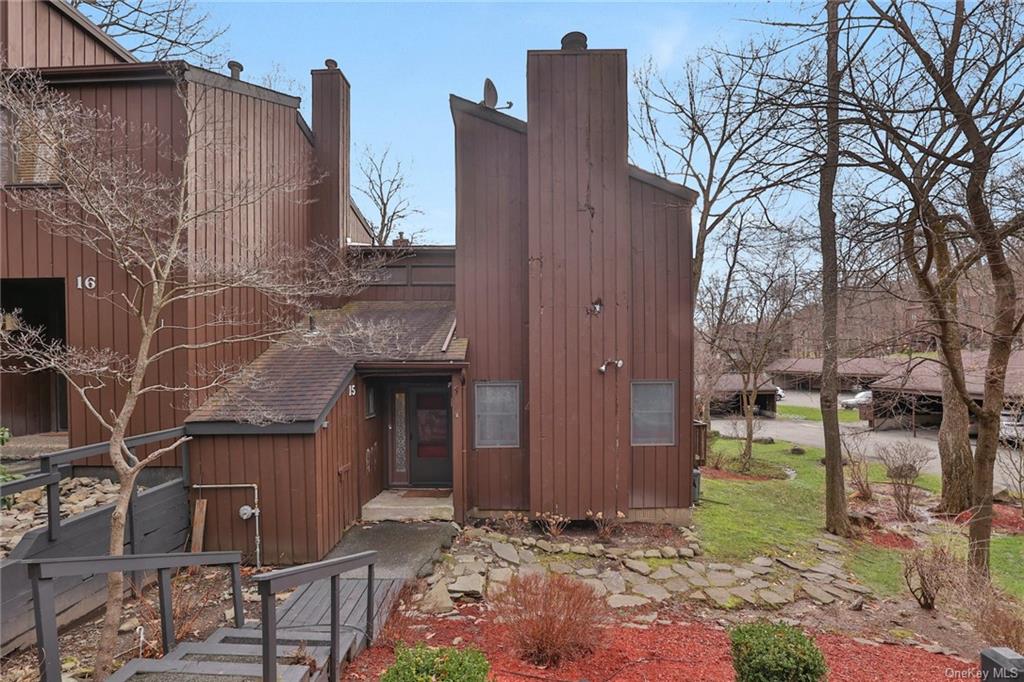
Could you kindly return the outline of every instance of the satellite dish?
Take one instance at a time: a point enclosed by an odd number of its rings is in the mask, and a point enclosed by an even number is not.
[[[483,101],[480,103],[487,108],[495,109],[496,107],[498,97],[496,87],[490,78],[486,78],[484,83],[483,94]]]

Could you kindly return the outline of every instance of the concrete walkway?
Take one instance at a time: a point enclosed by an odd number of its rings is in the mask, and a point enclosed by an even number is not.
[[[375,567],[375,577],[382,578],[412,579],[432,564],[435,558],[440,556],[441,551],[450,547],[457,531],[450,522],[420,522],[416,523],[382,522],[380,523],[354,526],[346,532],[341,541],[329,554],[327,558],[345,556],[368,550],[378,551],[378,558]]]

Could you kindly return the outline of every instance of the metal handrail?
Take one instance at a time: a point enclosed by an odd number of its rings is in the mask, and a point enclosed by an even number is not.
[[[373,638],[374,618],[373,610],[374,600],[374,566],[378,552],[370,550],[347,556],[288,568],[252,577],[258,585],[261,600],[263,680],[277,680],[277,652],[276,593],[325,578],[330,578],[330,609],[331,653],[329,661],[329,681],[334,682],[339,678],[341,664],[339,611],[340,611],[339,577],[341,573],[363,567],[367,567],[367,581],[366,643],[368,647]]]
[[[240,552],[205,552],[198,553],[147,554],[120,556],[99,556],[25,561],[31,579],[40,676],[41,682],[61,682],[61,663],[56,616],[54,579],[59,577],[78,576],[89,576],[114,572],[156,570],[158,575],[159,606],[163,652],[167,654],[175,644],[170,570],[192,566],[229,566],[231,571],[235,625],[240,628],[245,624],[241,587]]]
[[[106,453],[109,448],[109,442],[85,445],[45,454],[39,456],[39,471],[19,479],[0,483],[0,498],[39,487],[46,487],[47,521],[47,533],[50,541],[56,541],[61,527],[60,508],[60,480],[70,472],[70,464],[79,460]],[[152,443],[179,437],[186,435],[185,427],[176,427],[125,438],[125,447],[129,449]],[[187,485],[190,478],[188,448],[187,442],[181,445],[182,459],[182,475],[183,485]],[[133,517],[134,496],[129,509],[129,518]],[[132,542],[133,550],[136,543]]]

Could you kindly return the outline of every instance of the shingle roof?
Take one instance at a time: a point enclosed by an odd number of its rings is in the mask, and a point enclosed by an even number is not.
[[[929,358],[917,358],[904,367],[899,369],[880,379],[871,383],[872,390],[882,390],[930,395],[942,395],[942,373],[943,363],[938,360]],[[972,396],[979,399],[983,397],[985,375],[988,356],[988,351],[966,351],[962,354],[965,372],[965,381],[967,389]],[[1013,351],[1008,364],[1005,390],[1007,398],[1024,397],[1024,351]]]
[[[743,390],[743,378],[742,374],[736,373],[726,373],[719,378],[715,385],[714,392],[721,395],[738,393]],[[758,388],[758,392],[775,393],[775,386],[769,377],[764,374],[761,374],[756,377],[756,385]]]
[[[455,319],[454,303],[447,301],[354,301],[337,310],[319,312],[314,318],[315,333],[298,332],[284,343],[271,347],[247,366],[242,375],[228,384],[208,399],[186,419],[186,423],[227,422],[261,425],[276,423],[315,422],[323,417],[349,382],[356,366],[362,362],[463,362],[469,341],[452,336]]]
[[[839,358],[838,369],[840,376],[861,377],[868,377],[872,376],[883,377],[895,371],[908,361],[904,358],[870,357],[856,357],[852,358]],[[769,364],[766,370],[769,374],[821,375],[822,371],[822,358],[781,358]]]

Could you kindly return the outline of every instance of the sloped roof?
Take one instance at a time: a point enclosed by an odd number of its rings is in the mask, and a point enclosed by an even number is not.
[[[716,383],[714,389],[715,394],[722,395],[738,393],[743,390],[743,378],[742,374],[736,373],[726,373],[721,376]],[[758,392],[775,393],[775,387],[770,378],[766,374],[761,374],[756,377],[756,384]]]
[[[907,365],[871,383],[872,390],[879,390],[937,396],[942,394],[942,374],[943,362],[938,359],[926,358],[916,358]],[[962,354],[965,371],[965,381],[968,392],[976,399],[983,398],[984,384],[988,355],[988,351],[966,351]],[[1011,353],[1007,371],[1005,392],[1008,399],[1024,397],[1024,351],[1019,350]]]
[[[337,310],[322,311],[314,316],[314,332],[303,330],[264,352],[245,368],[244,372],[209,398],[185,420],[191,433],[218,433],[233,423],[266,432],[312,433],[320,425],[361,363],[410,363],[465,362],[468,340],[454,337],[455,317],[454,303],[449,301],[354,301]]]
[[[873,357],[854,357],[850,358],[839,358],[838,369],[840,376],[861,377],[868,377],[873,376],[882,377],[896,371],[907,363],[907,358]],[[769,364],[766,371],[770,374],[821,375],[823,360],[819,358],[781,358]]]

